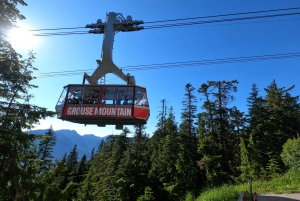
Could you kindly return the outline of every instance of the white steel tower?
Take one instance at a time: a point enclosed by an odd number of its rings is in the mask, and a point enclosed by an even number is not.
[[[129,14],[126,19],[119,13],[111,12],[107,14],[105,23],[102,23],[101,19],[97,20],[97,23],[90,24],[86,25],[86,28],[93,28],[88,33],[99,34],[104,34],[104,37],[102,47],[102,55],[101,53],[102,61],[97,59],[98,66],[94,73],[90,76],[84,73],[84,78],[91,84],[96,84],[98,80],[104,76],[108,73],[113,73],[123,80],[128,84],[135,85],[135,81],[134,76],[130,76],[130,74],[125,75],[114,63],[112,59],[112,52],[115,33],[120,31],[122,32],[137,31],[145,28],[139,25],[145,23],[142,21],[132,20],[132,18]]]

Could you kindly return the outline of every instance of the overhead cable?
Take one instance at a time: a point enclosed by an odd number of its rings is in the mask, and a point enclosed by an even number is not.
[[[155,23],[167,22],[178,21],[186,20],[203,19],[208,18],[221,17],[225,17],[239,15],[256,14],[260,13],[273,12],[283,11],[294,10],[300,9],[300,7],[295,7],[293,8],[285,8],[281,9],[265,10],[256,11],[244,12],[237,13],[223,14],[218,15],[202,16],[198,17],[182,18],[167,20],[154,21],[150,22],[145,22],[146,24]]]
[[[300,7],[294,7],[290,8],[275,9],[267,10],[253,11],[247,12],[233,13],[216,15],[202,16],[196,17],[182,18],[166,20],[161,20],[155,21],[145,22],[145,24],[156,23],[166,22],[177,21],[188,20],[201,19],[219,17],[223,17],[239,15],[256,14],[260,13],[275,12],[282,11],[295,10],[300,9]],[[65,27],[63,28],[51,28],[37,29],[27,30],[30,31],[34,32],[41,31],[47,31],[60,30],[77,29],[81,29],[86,27]]]
[[[165,28],[170,27],[186,26],[191,25],[207,24],[224,22],[228,22],[245,20],[249,20],[266,18],[279,17],[284,16],[299,15],[300,13],[300,12],[296,12],[298,13],[293,13],[277,14],[273,15],[255,16],[247,17],[237,18],[221,19],[205,21],[191,22],[182,23],[172,24],[159,25],[151,26],[145,26],[145,29]]]
[[[176,68],[183,67],[203,66],[208,65],[214,65],[232,63],[249,62],[254,61],[258,61],[271,60],[280,59],[299,58],[300,56],[300,51],[295,53],[276,54],[270,55],[250,56],[246,57],[226,58],[222,59],[202,60],[198,61],[176,62],[168,63],[156,64],[142,65],[130,66],[120,67],[122,70],[127,71],[151,70]],[[84,70],[68,71],[52,72],[35,74],[36,77],[41,78],[53,77],[70,76],[82,74],[85,72],[94,72],[95,69],[88,69]]]
[[[284,13],[278,14],[264,15],[252,16],[236,18],[227,18],[210,20],[200,21],[187,22],[168,24],[164,24],[148,26],[144,26],[146,30],[147,29],[167,28],[174,27],[185,26],[198,25],[205,24],[220,23],[224,22],[241,21],[248,20],[261,19],[279,17],[298,15],[300,14],[300,12],[295,12],[293,13]],[[259,11],[243,13],[227,14],[222,15],[208,16],[189,18],[176,19],[172,20],[155,21],[156,23],[159,22],[165,22],[174,21],[187,20],[205,18],[210,18],[220,16],[229,16],[245,14],[254,13],[270,12],[275,10],[268,10],[266,11]],[[84,34],[88,34],[88,31],[73,31],[69,32],[55,32],[43,33],[31,34],[34,36],[54,36],[61,35],[59,36],[65,35]],[[32,30],[30,31],[51,30],[72,29],[76,29],[76,27],[72,28],[64,28],[46,29],[42,29]],[[285,9],[279,9],[275,11],[281,10],[285,10],[300,9],[298,8],[289,8]],[[149,21],[148,23],[145,24],[149,24]],[[78,27],[81,28],[83,27]]]
[[[46,31],[61,30],[76,29],[80,29],[85,28],[87,27],[68,27],[64,28],[49,28],[41,29],[37,29],[27,30],[30,31],[34,32],[39,31]]]

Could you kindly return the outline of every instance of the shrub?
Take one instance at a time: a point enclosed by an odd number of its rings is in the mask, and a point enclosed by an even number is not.
[[[283,146],[283,150],[281,154],[282,159],[284,163],[289,169],[296,170],[300,170],[300,138],[296,139],[289,139]]]

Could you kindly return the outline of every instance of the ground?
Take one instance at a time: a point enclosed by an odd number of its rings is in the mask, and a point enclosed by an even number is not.
[[[257,201],[300,201],[300,193],[296,193],[294,194],[266,194],[258,195],[258,197]]]

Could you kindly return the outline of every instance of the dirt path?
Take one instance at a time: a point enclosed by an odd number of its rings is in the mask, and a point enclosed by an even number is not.
[[[298,193],[294,194],[268,194],[258,195],[257,201],[300,201],[300,194]]]

